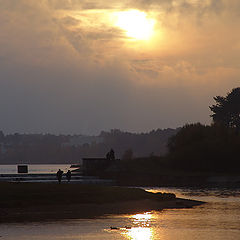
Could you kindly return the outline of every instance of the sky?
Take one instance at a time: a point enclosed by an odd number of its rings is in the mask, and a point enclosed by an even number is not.
[[[232,88],[239,87],[240,75],[240,0],[234,0],[105,0],[0,0],[0,129],[5,133],[23,133],[88,134],[92,135],[99,134],[101,130],[119,129],[132,132],[144,132],[159,128],[176,128],[188,123],[200,122],[204,124],[211,124],[209,105],[214,104],[213,96],[226,95]]]

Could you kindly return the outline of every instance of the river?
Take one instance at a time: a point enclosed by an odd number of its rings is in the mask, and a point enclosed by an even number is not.
[[[164,240],[227,240],[240,239],[240,189],[187,189],[165,188],[145,188],[149,191],[154,191],[173,192],[179,197],[187,198],[204,201],[208,203],[189,209],[175,209],[165,210],[158,212],[148,212],[132,215],[111,215],[96,219],[62,220],[62,221],[13,224],[0,224],[0,231],[1,239],[8,240],[62,240],[60,239],[69,240],[121,240],[155,240],[159,239]],[[111,226],[118,229],[110,229]]]

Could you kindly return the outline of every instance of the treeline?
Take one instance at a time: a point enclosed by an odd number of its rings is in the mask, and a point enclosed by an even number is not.
[[[240,155],[240,132],[235,129],[216,124],[210,126],[206,126],[199,123],[184,126],[175,136],[171,138],[168,145],[169,147],[169,154],[166,156],[168,160],[169,164],[172,168],[179,169],[187,171],[201,171],[224,172],[239,172],[240,166],[239,153]]]
[[[176,133],[179,129],[165,129],[163,130],[159,129],[146,133],[135,133],[123,132],[119,130],[112,130],[109,132],[102,132],[97,136],[67,135],[39,134],[17,134],[19,133],[3,135],[5,134],[0,131],[0,164],[32,163],[79,163],[82,157],[105,157],[109,149],[113,148],[117,158],[123,158],[131,155],[131,158],[153,155],[164,155],[167,151],[167,140]]]
[[[29,163],[66,163],[69,161],[66,159],[71,159],[76,160],[77,156],[76,149],[65,148],[63,145],[64,142],[68,142],[69,136],[61,135],[57,136],[49,134],[17,134],[19,133],[4,135],[1,131],[0,136],[0,163],[3,164]]]
[[[118,171],[111,167],[104,172],[100,172],[96,175],[106,178],[116,179],[117,183],[121,185],[138,186],[201,186],[199,187],[208,186],[212,183],[208,182],[208,176],[223,175],[239,175],[240,171],[240,161],[239,157],[240,153],[240,133],[234,128],[230,128],[220,125],[215,124],[208,126],[198,123],[186,125],[179,130],[178,133],[170,138],[168,143],[169,151],[165,156],[154,156],[129,159],[124,159],[120,161],[117,167]],[[235,186],[234,184],[230,186]]]
[[[240,88],[234,88],[226,97],[218,96],[214,97],[216,104],[210,106],[210,110],[214,113],[211,116],[213,120],[212,125],[204,125],[200,123],[188,124],[184,126],[174,135],[168,140],[168,153],[162,157],[156,157],[140,158],[129,161],[122,161],[119,168],[122,173],[119,176],[126,174],[125,179],[131,181],[137,178],[151,182],[162,181],[161,177],[164,176],[164,181],[168,181],[168,177],[174,176],[178,176],[181,181],[183,176],[190,175],[195,176],[200,173],[201,177],[204,174],[211,175],[217,173],[230,173],[239,174],[240,170],[240,92]]]
[[[112,147],[117,154],[118,158],[127,158],[127,153],[131,152],[131,158],[138,157],[153,156],[151,155],[160,156],[165,155],[168,151],[167,145],[168,139],[176,134],[180,129],[173,129],[167,128],[169,129],[161,129],[153,130],[147,133],[135,133],[123,132],[116,129],[109,132],[101,132],[100,137],[104,138],[104,144],[108,147]]]
[[[225,96],[219,96],[213,97],[216,103],[209,107],[213,114],[211,116],[213,121],[211,126],[206,126],[199,123],[187,125],[180,130],[175,136],[171,138],[168,145],[169,149],[168,159],[169,163],[175,168],[190,171],[206,171],[229,172],[239,172],[240,163],[239,159],[240,151],[240,88],[235,88]]]

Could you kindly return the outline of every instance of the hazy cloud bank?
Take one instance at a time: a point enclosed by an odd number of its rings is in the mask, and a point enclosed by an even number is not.
[[[114,1],[44,0],[40,1],[26,0],[0,0],[0,94],[1,130],[8,132],[30,132],[97,133],[102,129],[118,128],[131,131],[145,131],[155,128],[176,127],[188,122],[197,121],[210,122],[208,108],[214,95],[223,94],[239,84],[240,68],[239,58],[240,50],[239,13],[240,1],[215,0],[143,1]],[[129,8],[143,10],[156,19],[155,29],[158,34],[151,43],[129,41],[122,30],[111,24],[109,17],[113,11],[125,10]]]

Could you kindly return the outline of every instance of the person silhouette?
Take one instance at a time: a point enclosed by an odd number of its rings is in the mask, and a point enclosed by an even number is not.
[[[115,153],[113,149],[111,149],[109,153],[110,160],[115,160]]]
[[[109,160],[115,160],[115,154],[113,149],[109,149],[111,150],[106,154],[106,159]]]
[[[71,178],[71,171],[69,169],[66,174],[67,181],[70,182]]]
[[[59,169],[56,175],[58,180],[59,184],[61,183],[63,172],[61,169]]]

